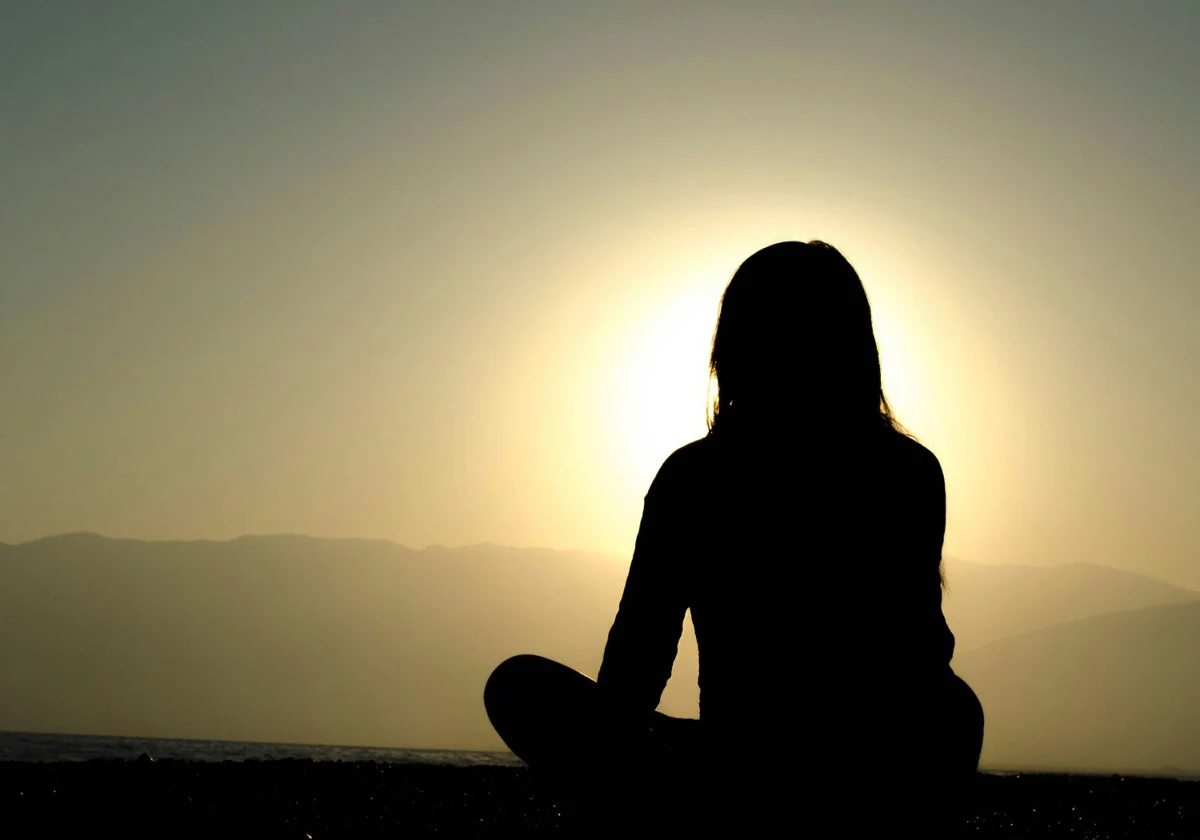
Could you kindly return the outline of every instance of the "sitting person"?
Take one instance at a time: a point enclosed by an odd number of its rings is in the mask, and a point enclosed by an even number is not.
[[[750,256],[735,273],[722,297],[710,362],[717,386],[708,435],[677,450],[663,464],[648,491],[628,576],[596,680],[539,656],[517,656],[499,665],[487,683],[484,700],[491,721],[507,745],[565,797],[591,809],[594,824],[695,825],[744,832],[783,819],[817,828],[815,836],[870,836],[870,825],[904,825],[911,818],[935,833],[939,817],[951,814],[978,766],[984,717],[975,694],[949,667],[955,641],[941,610],[941,556],[946,510],[944,478],[937,457],[901,429],[884,396],[868,298],[855,270],[835,248],[817,241],[777,243]],[[686,611],[691,610],[699,654],[700,720],[676,719],[655,711],[671,672]]]

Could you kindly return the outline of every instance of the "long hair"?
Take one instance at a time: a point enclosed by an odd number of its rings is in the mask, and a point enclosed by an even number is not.
[[[717,385],[708,420],[710,434],[724,434],[731,429],[784,424],[815,426],[844,433],[888,431],[906,434],[894,416],[883,391],[881,369],[868,298],[857,272],[837,249],[823,241],[783,241],[757,251],[740,265],[723,293],[712,344],[710,371]]]

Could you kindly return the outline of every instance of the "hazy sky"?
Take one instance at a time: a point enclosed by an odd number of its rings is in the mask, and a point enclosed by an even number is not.
[[[941,457],[949,485],[948,555],[990,562],[1101,561],[1200,588],[1200,376],[1200,5],[1193,2],[661,3],[37,2],[0,6],[0,541],[15,542],[76,529],[151,539],[282,532],[388,538],[413,546],[491,542],[628,553],[647,485],[666,454],[704,432],[707,345],[721,288],[742,257],[777,239],[828,239],[858,267],[874,304],[887,386],[902,420]]]

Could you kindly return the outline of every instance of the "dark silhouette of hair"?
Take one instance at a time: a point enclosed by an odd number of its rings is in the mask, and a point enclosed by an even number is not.
[[[739,266],[722,296],[709,366],[717,385],[717,393],[710,406],[709,431],[715,434],[748,424],[783,423],[821,427],[844,432],[878,429],[906,433],[894,417],[883,391],[879,357],[868,298],[857,272],[837,249],[822,240],[780,242],[757,251]]]

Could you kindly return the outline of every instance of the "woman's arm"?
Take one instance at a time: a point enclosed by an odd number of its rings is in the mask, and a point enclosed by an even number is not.
[[[668,469],[665,463],[645,497],[643,514],[629,571],[617,614],[609,634],[597,680],[602,690],[627,709],[637,712],[651,712],[656,708],[671,674],[687,606],[686,591],[679,555],[682,547],[678,513],[679,501],[663,478]]]
[[[947,515],[946,487],[943,470],[936,456],[927,449],[921,448],[924,455],[922,466],[925,491],[922,495],[927,501],[925,524],[918,539],[919,562],[924,564],[922,585],[925,592],[929,593],[930,605],[928,614],[936,639],[934,643],[938,665],[948,665],[953,655],[955,639],[946,622],[942,610],[943,579],[942,556]]]

